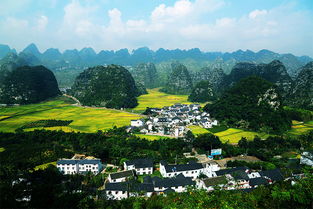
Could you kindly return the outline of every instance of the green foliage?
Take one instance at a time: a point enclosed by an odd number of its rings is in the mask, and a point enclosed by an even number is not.
[[[167,82],[164,88],[163,87],[160,91],[171,94],[182,94],[180,95],[186,94],[190,94],[190,93],[192,89],[192,81],[188,71],[186,67],[183,65],[179,63],[172,63],[171,68],[172,66],[172,71],[168,78]]]
[[[137,106],[138,104],[136,97],[140,95],[133,78],[129,72],[123,67],[115,65],[110,65],[106,67],[99,66],[87,69],[78,76],[72,88],[70,93],[80,101],[83,105],[94,106],[102,106],[110,108],[131,108]]]
[[[154,64],[152,63],[142,63],[138,65],[131,71],[131,72],[136,82],[142,85],[143,87],[151,89],[159,86],[158,83],[158,76],[156,68]]]
[[[208,81],[200,81],[200,82],[196,84],[188,98],[189,101],[196,102],[202,102],[202,103],[214,100],[215,98],[215,93],[213,92],[213,88],[211,83]]]
[[[37,103],[60,94],[57,82],[52,72],[46,68],[42,66],[28,67],[30,66],[25,66],[14,69],[3,77],[3,81],[0,85],[0,103],[7,104],[24,104]]]
[[[212,104],[207,104],[204,108],[204,110],[210,113],[214,117],[223,122],[223,120],[232,126],[241,126],[240,121],[245,121],[245,127],[256,131],[260,130],[264,131],[265,130],[269,133],[281,133],[291,128],[291,121],[287,116],[282,107],[280,95],[276,91],[274,86],[270,83],[258,77],[247,77],[249,78],[243,79],[227,91],[223,95],[218,101]]]
[[[17,129],[18,130],[30,128],[43,127],[47,127],[64,126],[68,126],[71,122],[72,124],[73,120],[57,120],[51,119],[49,120],[41,120],[35,121],[28,123]]]
[[[296,108],[285,106],[284,109],[289,118],[293,120],[302,121],[308,121],[313,120],[313,111],[301,109],[300,108]]]

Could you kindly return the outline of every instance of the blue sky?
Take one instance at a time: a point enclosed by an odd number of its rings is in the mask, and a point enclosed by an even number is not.
[[[297,55],[306,55],[313,56],[313,0],[301,0],[297,1],[291,0],[1,0],[0,9],[0,43],[9,45],[19,51],[30,43],[35,43],[42,52],[48,48],[71,49],[75,48],[80,49],[88,46],[92,47],[97,51],[104,49],[116,50],[122,48],[132,49],[144,46],[154,49],[163,48],[172,49],[179,48],[183,49],[198,48],[204,51],[234,51],[238,49],[250,49],[256,51],[263,49],[267,49],[282,53],[293,53]]]

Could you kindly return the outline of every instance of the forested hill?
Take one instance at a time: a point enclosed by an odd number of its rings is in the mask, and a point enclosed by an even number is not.
[[[246,77],[254,75],[262,78],[278,86],[278,89],[284,97],[290,90],[292,85],[292,79],[288,74],[286,69],[282,62],[275,60],[267,64],[259,64],[249,63],[245,62],[236,64],[229,75],[225,76],[223,81],[220,87],[226,89],[230,87],[242,79]]]
[[[212,104],[209,104],[204,107],[204,111],[210,112],[211,115],[219,120],[223,120],[232,126],[236,126],[242,128],[265,131],[265,132],[280,133],[290,128],[291,122],[286,115],[282,107],[282,99],[275,86],[271,83],[259,77],[252,76],[241,80],[223,94],[220,99]]]
[[[281,54],[266,50],[261,50],[257,52],[239,50],[230,53],[214,52],[205,52],[201,51],[197,48],[186,50],[177,49],[173,50],[165,49],[161,48],[155,51],[151,50],[146,47],[136,49],[130,52],[128,49],[121,49],[116,51],[108,50],[101,50],[98,54],[91,48],[84,48],[80,50],[66,50],[62,53],[57,49],[47,49],[45,52],[41,53],[35,44],[29,44],[22,52],[27,54],[31,54],[38,58],[45,66],[52,70],[61,70],[65,68],[74,68],[89,67],[97,65],[102,65],[115,64],[127,66],[134,66],[143,63],[149,63],[147,62],[158,63],[176,60],[180,61],[187,60],[192,60],[198,63],[206,63],[212,68],[222,68],[225,72],[229,72],[234,65],[239,62],[268,63],[276,59],[281,61],[286,67],[289,74],[294,77],[298,74],[297,69],[311,61],[313,61],[313,59],[307,56],[298,57],[291,54]],[[8,46],[0,44],[0,60],[8,53],[12,52],[16,53],[16,51]]]
[[[123,67],[115,65],[110,65],[106,67],[100,66],[90,68],[81,73],[76,79],[70,93],[80,101],[84,105],[93,106],[100,106],[112,108],[129,108],[134,107],[138,104],[136,97],[140,95],[140,93],[131,74]]]
[[[28,66],[25,66],[12,69],[4,69],[0,71],[0,104],[24,104],[35,103],[40,102],[49,98],[54,97],[60,94],[57,82],[52,72],[43,66],[38,66],[32,67]]]
[[[290,93],[289,103],[290,105],[302,108],[307,109],[313,110],[313,62],[311,62],[299,69],[299,74],[295,81],[294,85]]]

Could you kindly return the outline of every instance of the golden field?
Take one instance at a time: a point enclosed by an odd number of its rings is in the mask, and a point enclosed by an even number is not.
[[[188,95],[173,95],[165,93],[159,91],[159,87],[154,89],[147,89],[148,93],[149,94],[142,95],[138,97],[138,101],[139,105],[131,110],[135,112],[141,112],[145,111],[147,107],[154,108],[161,108],[165,106],[170,106],[176,103],[188,104],[192,104],[193,103],[188,101]],[[203,104],[199,104],[203,107],[205,105]]]
[[[99,130],[104,130],[109,129],[115,126],[119,127],[129,125],[131,120],[142,118],[141,115],[134,114],[117,110],[101,108],[94,108],[74,106],[68,103],[62,96],[53,100],[36,104],[27,105],[11,107],[0,107],[0,117],[10,117],[10,118],[0,121],[0,132],[14,132],[18,128],[30,122],[41,120],[53,119],[60,120],[74,120],[69,126],[59,127],[50,127],[44,129],[53,130],[63,130],[69,132],[73,131],[80,132],[95,132]],[[29,131],[41,128],[32,128],[30,129],[24,129]]]

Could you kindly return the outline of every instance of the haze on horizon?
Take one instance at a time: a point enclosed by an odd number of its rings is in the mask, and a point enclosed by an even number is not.
[[[226,52],[249,49],[255,51],[266,49],[281,53],[292,53],[296,55],[307,55],[313,57],[313,2],[309,0],[296,1],[292,0],[278,0],[274,1],[254,0],[151,0],[136,0],[128,1],[118,0],[112,1],[106,0],[1,0],[0,11],[0,43],[21,50],[31,43],[35,43],[42,52],[48,48],[58,48],[62,51],[66,49],[93,47],[96,51],[103,50],[115,50],[123,48],[134,49],[139,47],[146,46],[154,50],[159,48],[174,49],[178,48],[182,49],[199,48],[203,51],[217,51]]]

